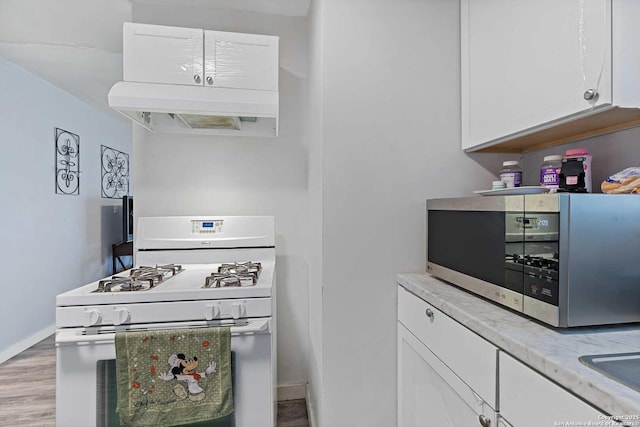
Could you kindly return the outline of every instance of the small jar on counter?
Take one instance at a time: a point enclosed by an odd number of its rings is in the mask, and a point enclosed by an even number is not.
[[[560,184],[560,174],[562,166],[563,155],[550,155],[544,157],[543,163],[540,170],[540,185],[543,187],[548,188],[551,193],[557,192]]]
[[[503,161],[503,167],[500,173],[500,180],[504,182],[507,188],[520,187],[522,182],[522,170],[517,160],[510,161]]]

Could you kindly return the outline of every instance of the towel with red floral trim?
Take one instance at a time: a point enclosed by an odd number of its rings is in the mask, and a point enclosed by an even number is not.
[[[213,420],[229,415],[233,410],[230,332],[230,327],[214,328],[184,329],[116,333],[115,342],[116,350],[117,408],[122,426],[171,426]]]

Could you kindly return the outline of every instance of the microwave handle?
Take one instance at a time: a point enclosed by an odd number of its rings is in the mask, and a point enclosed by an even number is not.
[[[55,340],[56,344],[90,343],[93,342],[98,343],[113,342],[116,333],[110,333],[86,335],[78,335],[76,330],[62,330],[56,332],[56,336]],[[255,320],[244,326],[234,326],[230,327],[230,332],[232,336],[237,336],[245,334],[256,334],[263,333],[268,330],[269,323],[269,319],[262,319],[258,320]],[[206,326],[193,325],[189,327],[196,328],[201,328]]]

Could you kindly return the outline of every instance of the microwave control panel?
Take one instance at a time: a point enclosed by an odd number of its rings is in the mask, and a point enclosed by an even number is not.
[[[559,213],[521,212],[519,213],[506,213],[506,228],[505,232],[507,241],[554,241],[558,240],[559,232]]]

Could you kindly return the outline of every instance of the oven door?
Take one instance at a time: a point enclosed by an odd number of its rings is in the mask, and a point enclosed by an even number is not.
[[[56,373],[56,424],[62,426],[119,426],[119,419],[115,409],[116,384],[115,379],[115,331],[113,327],[103,327],[87,333],[87,328],[60,329],[56,333],[57,368]],[[271,318],[266,318],[240,319],[236,324],[220,322],[189,322],[129,325],[125,330],[131,331],[226,326],[231,326],[231,347],[233,362],[234,414],[228,419],[223,419],[214,426],[259,427],[274,427],[275,402],[272,362]]]

